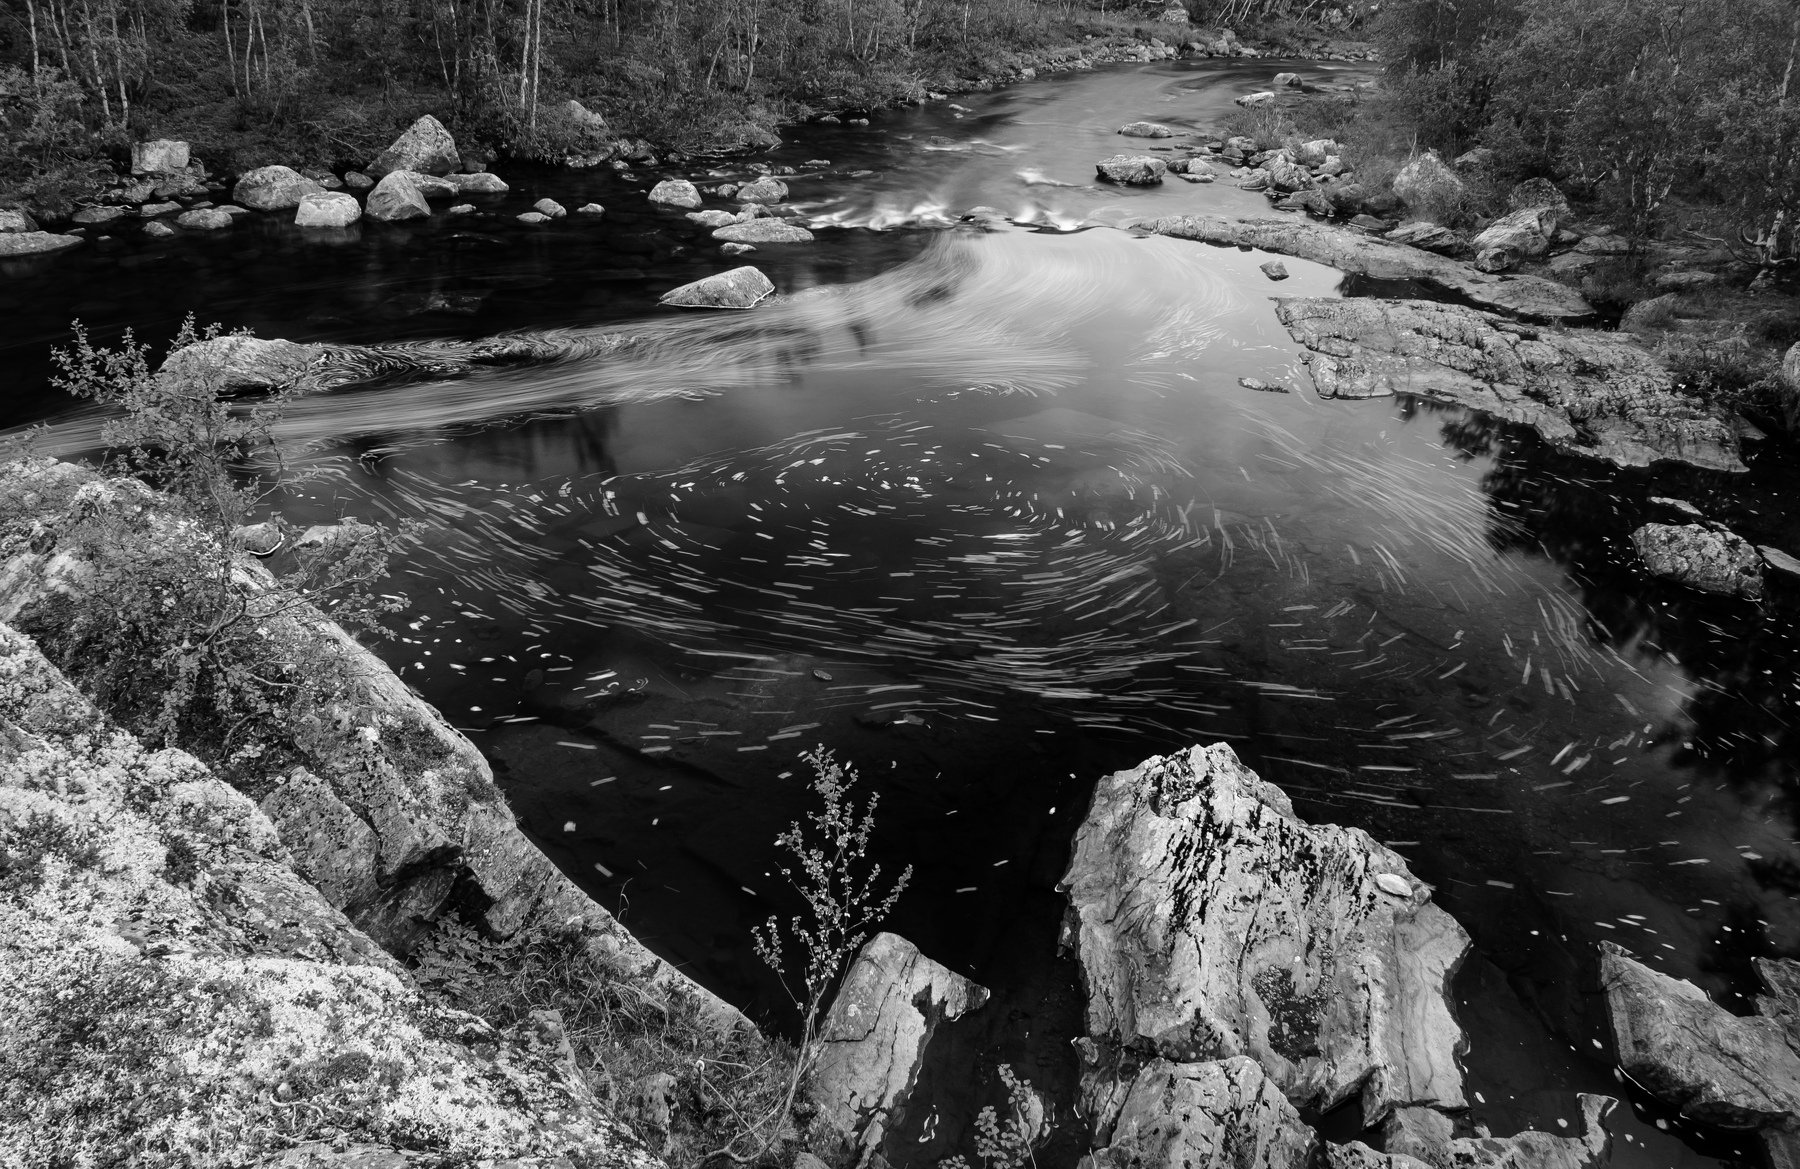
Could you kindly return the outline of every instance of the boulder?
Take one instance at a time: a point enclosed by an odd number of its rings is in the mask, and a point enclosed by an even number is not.
[[[1673,321],[1675,311],[1681,299],[1678,293],[1667,293],[1649,299],[1633,303],[1621,317],[1619,328],[1622,332],[1646,332],[1663,328]]]
[[[1777,377],[1778,391],[1786,424],[1790,432],[1800,432],[1800,342],[1796,342],[1785,352]]]
[[[1271,106],[1275,103],[1276,97],[1274,91],[1261,91],[1240,96],[1234,99],[1235,104],[1246,109],[1253,109]]]
[[[385,222],[403,221],[431,216],[431,212],[425,198],[412,172],[405,170],[394,170],[384,175],[367,197],[366,214],[372,219]]]
[[[176,228],[167,223],[159,221],[153,221],[145,225],[143,232],[145,236],[155,239],[161,239],[173,237],[179,234]]]
[[[1215,1166],[1237,1169],[1307,1169],[1318,1143],[1316,1135],[1255,1060],[1242,1056],[1210,1062],[1180,1063],[1152,1058],[1135,1077],[1112,1115],[1096,1126],[1096,1152],[1082,1164],[1091,1169],[1198,1169]]]
[[[129,208],[118,206],[92,206],[80,208],[72,217],[72,222],[79,225],[103,225],[132,214]]]
[[[698,209],[702,204],[702,197],[692,182],[682,179],[659,181],[647,195],[651,202],[691,209]]]
[[[556,219],[565,217],[567,213],[566,209],[560,204],[548,198],[542,198],[533,205],[535,211],[551,219]]]
[[[177,226],[192,230],[218,230],[230,227],[235,217],[229,212],[220,208],[207,208],[187,211],[176,218]]]
[[[600,114],[587,108],[580,100],[570,99],[564,103],[563,108],[571,123],[584,132],[596,137],[604,137],[610,132],[605,118]]]
[[[141,218],[148,219],[179,212],[182,208],[182,204],[174,202],[166,202],[162,203],[146,203],[139,208],[138,213]]]
[[[1628,254],[1632,249],[1631,241],[1623,235],[1595,235],[1584,236],[1575,245],[1575,251],[1585,255],[1606,256],[1615,256]]]
[[[493,194],[504,193],[509,190],[509,185],[492,173],[483,171],[472,173],[456,173],[445,177],[458,194]]]
[[[1762,595],[1762,560],[1753,546],[1730,531],[1704,524],[1671,525],[1649,522],[1635,530],[1631,537],[1634,549],[1647,570],[1659,578],[1709,593],[1755,599]]]
[[[902,937],[881,932],[864,945],[851,966],[819,1031],[819,1054],[810,1089],[821,1121],[868,1157],[896,1123],[914,1087],[924,1054],[938,1026],[979,1007],[988,999],[988,991],[926,957]]]
[[[1781,1021],[1765,1016],[1739,1017],[1712,1002],[1696,985],[1649,969],[1612,943],[1602,943],[1600,977],[1621,1069],[1647,1092],[1701,1123],[1734,1130],[1793,1125],[1800,1116],[1800,1060]]]
[[[296,210],[295,225],[301,227],[341,228],[355,222],[361,217],[362,211],[354,196],[341,192],[324,192],[303,197]]]
[[[1430,887],[1412,876],[1404,859],[1360,830],[1301,822],[1286,795],[1243,767],[1229,746],[1220,744],[1153,759],[1100,780],[1059,888],[1067,893],[1087,997],[1086,1032],[1101,1044],[1187,1063],[1250,1055],[1294,1105],[1325,1111],[1356,1096],[1370,1122],[1398,1104],[1430,1102],[1454,1109],[1465,1105],[1457,1057],[1466,1045],[1447,998],[1447,984],[1470,946],[1466,933],[1430,900]]]
[[[1343,299],[1277,299],[1277,317],[1310,352],[1302,356],[1321,396],[1356,398],[1408,394],[1462,405],[1532,427],[1555,449],[1632,468],[1673,461],[1708,470],[1744,471],[1735,429],[1682,389],[1682,380],[1631,338],[1614,332],[1534,328],[1463,306],[1421,300]]]
[[[1553,281],[1531,276],[1496,276],[1415,248],[1398,245],[1346,227],[1287,218],[1258,219],[1198,215],[1167,217],[1139,222],[1134,226],[1159,234],[1231,246],[1246,246],[1312,260],[1348,272],[1380,279],[1410,279],[1483,307],[1525,317],[1554,320],[1591,316],[1593,309],[1575,290]]]
[[[260,558],[270,556],[280,549],[286,540],[279,524],[271,521],[237,527],[231,533],[232,543]]]
[[[417,172],[394,171],[389,176],[404,174],[409,178],[422,196],[428,200],[436,198],[453,198],[461,194],[457,185],[449,176],[435,176]]]
[[[359,171],[347,171],[342,178],[346,188],[352,190],[366,190],[372,188],[375,184],[375,180]]]
[[[1554,208],[1536,207],[1511,212],[1480,232],[1472,242],[1476,266],[1485,272],[1496,273],[1512,267],[1522,258],[1540,256],[1547,253],[1558,228],[1558,213]]]
[[[424,115],[416,121],[364,170],[369,177],[378,180],[396,171],[411,171],[443,177],[459,170],[461,160],[454,139],[443,125],[432,115]]]
[[[721,210],[704,210],[686,213],[686,218],[709,230],[744,221],[735,214]]]
[[[1301,88],[1303,84],[1300,74],[1292,72],[1283,72],[1275,75],[1272,84],[1277,88]]]
[[[1278,281],[1287,279],[1289,274],[1284,265],[1278,261],[1267,261],[1258,267],[1269,280]]]
[[[1306,190],[1313,186],[1313,179],[1306,167],[1278,156],[1265,162],[1263,166],[1269,177],[1269,184],[1274,190],[1284,192],[1294,192]]]
[[[1122,154],[1109,157],[1096,163],[1097,174],[1108,181],[1119,184],[1144,186],[1159,184],[1167,172],[1167,165],[1162,159],[1146,156],[1131,156]]]
[[[714,230],[711,234],[713,239],[729,242],[759,244],[812,242],[815,237],[811,231],[783,220],[763,218],[729,225]]]
[[[518,222],[533,225],[547,223],[551,221],[549,216],[536,210],[519,214],[515,217]]]
[[[764,176],[742,185],[737,189],[734,196],[736,200],[742,203],[771,204],[785,202],[789,196],[789,190],[786,184],[779,179],[768,176]]]
[[[677,307],[701,308],[750,309],[774,292],[774,286],[764,274],[753,266],[743,266],[732,270],[703,278],[672,290],[660,297],[660,303]]]
[[[177,140],[159,139],[146,142],[134,143],[131,149],[132,159],[131,168],[132,174],[168,174],[185,170],[189,166],[190,150],[188,142]]]
[[[1306,167],[1318,167],[1323,165],[1329,157],[1336,155],[1340,149],[1338,143],[1329,139],[1309,140],[1294,148],[1293,155],[1295,161]]]
[[[7,257],[54,252],[78,246],[83,242],[82,237],[35,230],[0,234],[0,257]]]
[[[1616,1099],[1582,1092],[1577,1095],[1581,1126],[1577,1136],[1566,1137],[1528,1130],[1503,1139],[1490,1136],[1455,1137],[1453,1119],[1433,1109],[1422,1107],[1399,1107],[1384,1122],[1381,1132],[1385,1153],[1376,1153],[1356,1141],[1347,1146],[1328,1146],[1326,1160],[1330,1169],[1591,1169],[1606,1162],[1611,1141],[1605,1123],[1619,1103]]]
[[[1570,209],[1566,196],[1550,181],[1541,177],[1524,180],[1512,187],[1508,194],[1508,209],[1514,211],[1540,207],[1551,208],[1557,212],[1559,220],[1569,218]]]
[[[576,209],[576,214],[595,216],[604,215],[605,209],[601,204],[590,202]]]
[[[325,189],[314,181],[285,166],[275,165],[253,169],[241,175],[233,188],[232,199],[248,208],[261,211],[287,210],[296,207],[304,195],[322,193]]]
[[[1420,209],[1442,209],[1459,202],[1466,197],[1467,190],[1463,180],[1432,151],[1428,150],[1408,161],[1399,171],[1392,182],[1392,190],[1407,206]]]
[[[1485,171],[1493,165],[1495,158],[1494,150],[1484,147],[1478,147],[1468,151],[1454,159],[1452,163],[1453,167],[1460,171]]]
[[[0,234],[13,234],[39,231],[39,226],[27,211],[15,209],[0,209]]]
[[[727,255],[742,255],[752,253],[757,250],[753,245],[736,242],[725,242],[720,247],[720,251]]]
[[[239,334],[232,334],[200,341],[169,354],[159,369],[159,376],[180,381],[190,379],[226,390],[287,388],[297,383],[327,351],[321,346],[299,344],[281,339],[265,339]]]
[[[1174,136],[1174,131],[1168,126],[1147,121],[1135,121],[1120,127],[1117,132],[1122,135],[1134,137],[1149,138],[1165,138]]]
[[[1464,241],[1458,234],[1440,225],[1424,221],[1411,221],[1401,224],[1388,233],[1385,238],[1389,241],[1443,254],[1452,254],[1461,250]]]

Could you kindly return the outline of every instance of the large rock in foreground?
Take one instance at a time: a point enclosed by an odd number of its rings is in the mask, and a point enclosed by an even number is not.
[[[241,175],[233,189],[232,196],[235,202],[254,210],[271,211],[295,208],[305,196],[324,193],[326,188],[286,166],[274,165],[254,169]]]
[[[296,209],[295,225],[302,227],[343,227],[355,222],[361,217],[361,209],[354,197],[342,192],[326,192],[303,197]]]
[[[1757,599],[1763,594],[1762,558],[1753,545],[1730,531],[1705,524],[1674,525],[1649,522],[1635,530],[1631,537],[1636,554],[1654,576],[1712,594]]]
[[[434,116],[426,115],[417,120],[364,170],[369,177],[379,179],[393,172],[402,170],[440,176],[454,173],[460,166],[460,155],[453,138],[447,130]]]
[[[1632,339],[1613,332],[1537,329],[1464,307],[1427,301],[1352,299],[1278,299],[1277,315],[1293,337],[1311,351],[1305,357],[1320,395],[1360,399],[1404,393],[1461,404],[1533,427],[1556,449],[1628,466],[1646,466],[1668,460],[1711,470],[1744,471],[1735,430],[1682,391],[1672,373]]]
[[[1380,279],[1415,280],[1488,309],[1533,319],[1560,320],[1591,316],[1594,309],[1574,290],[1552,281],[1530,276],[1503,277],[1485,273],[1446,257],[1369,236],[1355,229],[1295,219],[1240,219],[1211,216],[1175,216],[1140,222],[1138,228],[1165,235],[1222,245],[1252,247],[1311,260],[1350,273]]]
[[[709,276],[671,290],[660,298],[660,303],[677,307],[731,309],[750,309],[774,292],[774,285],[759,269],[747,265],[726,272]]]
[[[924,1053],[937,1027],[983,1005],[989,992],[919,953],[908,941],[893,934],[880,933],[865,944],[849,970],[820,1031],[820,1052],[813,1080],[813,1098],[824,1122],[867,1156],[881,1144],[916,1083]]]
[[[1464,1106],[1457,1056],[1465,1044],[1447,998],[1447,984],[1469,947],[1468,936],[1430,901],[1430,888],[1411,875],[1403,858],[1357,829],[1304,824],[1285,795],[1244,768],[1228,746],[1216,745],[1152,760],[1100,780],[1061,887],[1069,896],[1086,990],[1088,1034],[1105,1046],[1149,1052],[1179,1064],[1249,1055],[1294,1104],[1325,1110],[1358,1094],[1368,1123],[1401,1105]]]
[[[1097,1152],[1083,1162],[1084,1169],[1224,1169],[1306,1169],[1318,1144],[1317,1137],[1255,1061],[1245,1056],[1205,1063],[1179,1064],[1156,1058],[1141,1070],[1127,1091],[1117,1113],[1096,1136]]]
[[[384,176],[367,197],[366,213],[372,219],[387,222],[402,221],[430,216],[431,212],[423,192],[413,173],[407,170],[395,170]]]
[[[225,390],[258,389],[265,390],[286,388],[300,382],[312,367],[326,352],[325,347],[300,344],[280,339],[265,339],[244,335],[227,335],[201,341],[171,353],[158,370],[162,376],[214,385]]]
[[[277,831],[254,804],[181,750],[151,750],[107,721],[18,631],[0,624],[0,1012],[6,1022],[0,1065],[0,1161],[10,1165],[256,1165],[305,1144],[354,1146],[366,1167],[521,1158],[515,1165],[577,1164],[651,1169],[661,1164],[604,1111],[575,1061],[555,1012],[541,1012],[509,1032],[424,999],[404,970],[287,867]]]
[[[1099,177],[1116,184],[1145,186],[1160,184],[1167,172],[1167,164],[1161,159],[1148,156],[1131,156],[1122,154],[1109,157],[1096,163],[1096,171]]]
[[[0,257],[40,254],[58,251],[78,246],[83,242],[83,237],[35,230],[0,233]]]
[[[1791,1045],[1788,1027],[1773,1017],[1737,1017],[1711,1001],[1699,987],[1645,967],[1611,943],[1602,943],[1600,976],[1622,1071],[1652,1094],[1697,1122],[1732,1129],[1792,1128],[1800,1117],[1800,1056]]]

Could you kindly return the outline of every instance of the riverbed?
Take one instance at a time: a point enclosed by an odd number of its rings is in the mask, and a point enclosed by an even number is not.
[[[1785,793],[1793,778],[1795,660],[1786,626],[1754,608],[1652,586],[1617,551],[1661,481],[1553,455],[1528,432],[1423,402],[1318,400],[1267,298],[1355,293],[1336,271],[1290,258],[1279,286],[1258,269],[1270,256],[1132,233],[1136,216],[1266,211],[1266,200],[1224,182],[1130,190],[1093,183],[1094,160],[1153,147],[1113,133],[1128,120],[1217,129],[1239,95],[1289,66],[1324,84],[1361,78],[1350,65],[1215,60],[1099,68],[850,125],[798,127],[774,155],[820,238],[751,255],[781,295],[747,314],[693,315],[655,307],[662,291],[734,264],[678,213],[644,200],[656,179],[737,180],[742,160],[625,175],[521,171],[479,214],[309,236],[266,216],[217,235],[158,243],[123,234],[53,258],[4,264],[6,424],[50,420],[49,450],[80,450],[95,423],[45,388],[49,351],[78,316],[100,337],[167,338],[183,314],[293,340],[388,347],[394,374],[295,402],[278,430],[293,465],[315,471],[279,501],[296,524],[354,516],[422,521],[395,574],[412,603],[382,655],[486,751],[531,835],[653,948],[762,1018],[789,1019],[751,944],[752,926],[792,910],[773,839],[807,808],[811,748],[855,765],[881,801],[874,852],[890,873],[913,868],[890,928],[995,991],[997,1001],[957,1035],[960,1068],[988,1086],[1003,1059],[1067,1101],[1080,999],[1074,964],[1057,955],[1060,874],[1095,776],[1197,741],[1226,740],[1309,819],[1358,825],[1405,854],[1478,947],[1457,984],[1477,1120],[1500,1134],[1573,1120],[1575,1091],[1618,1092],[1590,979],[1595,942],[1611,941],[1745,1009],[1751,955],[1797,950],[1800,870]],[[1618,1114],[1618,1165],[1702,1164],[1730,1151],[1682,1143],[1669,1116]],[[433,340],[511,335],[555,340],[553,358],[425,375]],[[919,1126],[920,1164],[950,1153],[976,1091],[941,1068],[928,1081],[943,1115]],[[511,217],[544,196],[608,212],[529,228]]]

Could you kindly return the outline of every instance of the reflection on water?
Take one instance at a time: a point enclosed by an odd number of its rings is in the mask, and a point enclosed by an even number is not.
[[[1406,853],[1482,950],[1462,989],[1482,1118],[1499,1133],[1568,1116],[1573,1090],[1618,1091],[1593,1045],[1605,1032],[1580,984],[1595,940],[1611,940],[1726,997],[1742,991],[1747,956],[1796,945],[1797,860],[1781,791],[1792,779],[1794,659],[1786,634],[1755,612],[1647,588],[1619,562],[1620,537],[1642,518],[1647,481],[1556,458],[1522,434],[1450,408],[1247,392],[1239,377],[1305,385],[1253,254],[1072,226],[1151,206],[1231,207],[1235,190],[1099,191],[1084,172],[1116,123],[1229,100],[1171,66],[1067,81],[982,102],[965,150],[934,149],[922,115],[858,159],[892,177],[827,191],[810,209],[816,219],[884,228],[984,202],[1054,229],[829,232],[805,258],[766,258],[788,295],[745,315],[551,311],[486,330],[326,330],[353,385],[298,401],[280,438],[322,473],[282,502],[298,523],[349,513],[424,521],[400,570],[416,608],[390,660],[493,757],[524,820],[552,855],[663,952],[745,1002],[774,1008],[748,948],[748,925],[787,907],[768,844],[802,806],[797,751],[821,742],[858,762],[884,796],[881,858],[918,868],[894,927],[999,992],[978,1059],[1009,1058],[1040,1084],[1067,1080],[1066,1036],[1080,1010],[1071,970],[1053,954],[1061,900],[1052,892],[1094,775],[1197,740],[1226,739],[1313,818],[1357,824]],[[1621,1119],[1621,1164],[1666,1165],[1696,1156],[1649,1124]],[[1336,274],[1291,258],[1284,295],[1331,295]],[[89,443],[92,420],[68,419],[52,442]]]

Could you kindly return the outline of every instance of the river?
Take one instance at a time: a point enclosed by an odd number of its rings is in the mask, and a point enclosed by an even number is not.
[[[643,199],[658,174],[503,173],[514,188],[478,214],[309,237],[272,217],[167,244],[122,235],[59,257],[3,265],[5,425],[48,419],[51,451],[86,446],[95,421],[47,389],[48,352],[78,316],[105,340],[127,327],[161,341],[185,314],[288,339],[387,346],[417,366],[436,340],[517,334],[555,342],[549,360],[377,379],[295,402],[278,430],[294,464],[317,472],[279,502],[299,524],[354,515],[423,521],[396,574],[413,603],[383,655],[487,752],[525,825],[553,857],[662,955],[753,1011],[780,1020],[780,994],[751,951],[751,926],[790,911],[772,841],[807,805],[805,749],[821,746],[856,766],[882,799],[874,855],[914,873],[891,927],[996,992],[925,1086],[942,1110],[916,1131],[922,1164],[946,1154],[1003,1059],[1067,1102],[1080,1000],[1074,965],[1056,954],[1060,875],[1095,776],[1196,741],[1227,740],[1310,819],[1357,825],[1402,851],[1477,942],[1457,985],[1477,1120],[1500,1135],[1575,1118],[1575,1091],[1623,1092],[1606,1057],[1591,954],[1606,939],[1746,1010],[1751,955],[1796,951],[1800,873],[1788,805],[1796,676],[1789,635],[1752,609],[1647,585],[1616,552],[1659,481],[1553,455],[1526,432],[1420,402],[1316,400],[1267,297],[1353,293],[1338,272],[1291,258],[1278,289],[1257,268],[1269,256],[1138,235],[1115,225],[1140,214],[1264,211],[1267,202],[1226,182],[1135,190],[1093,185],[1094,160],[1143,144],[1112,131],[1137,118],[1211,129],[1283,63],[1198,61],[1101,68],[845,126],[804,126],[767,161],[798,167],[793,198],[821,228],[816,244],[764,247],[751,257],[784,295],[748,314],[691,315],[655,307],[659,293],[727,265],[698,228]],[[1709,1164],[1727,1154],[1637,1101],[1613,1121],[1620,1166]],[[511,218],[542,196],[608,210],[530,229]],[[705,184],[746,173],[725,163],[676,171]],[[1352,66],[1298,64],[1315,81],[1355,79]],[[958,224],[958,211],[994,207],[1010,223]],[[1043,1163],[1073,1163],[1076,1124],[1065,1133]],[[1296,386],[1288,395],[1243,389],[1241,376]]]

